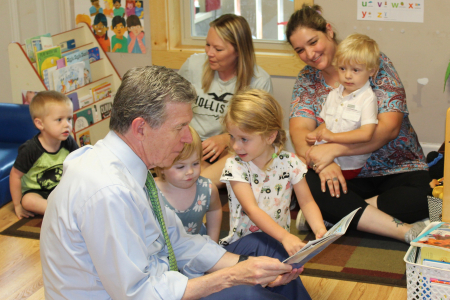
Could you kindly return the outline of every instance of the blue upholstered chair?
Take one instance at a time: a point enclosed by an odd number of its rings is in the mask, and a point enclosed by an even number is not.
[[[9,178],[10,172],[18,153],[18,147],[27,140],[31,139],[38,131],[35,127],[31,119],[28,105],[13,104],[7,103],[0,103],[0,207],[11,201],[11,196],[9,186]]]

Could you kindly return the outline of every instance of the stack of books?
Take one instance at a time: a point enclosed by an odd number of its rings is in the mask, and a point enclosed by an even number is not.
[[[444,271],[450,271],[450,223],[444,222],[439,222],[423,233],[411,242],[411,245],[418,247],[416,263],[425,266],[440,269]],[[439,278],[436,275],[430,278],[431,286],[438,285],[441,289],[444,287],[448,287],[450,293],[450,281],[446,280],[448,278]]]

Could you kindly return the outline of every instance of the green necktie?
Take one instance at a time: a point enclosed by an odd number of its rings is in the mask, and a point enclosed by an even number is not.
[[[150,201],[152,205],[154,213],[155,213],[159,223],[164,236],[165,242],[168,248],[169,259],[170,271],[178,271],[177,263],[173,249],[168,235],[161,208],[158,195],[157,189],[153,177],[149,171],[146,181],[145,185],[147,189]]]

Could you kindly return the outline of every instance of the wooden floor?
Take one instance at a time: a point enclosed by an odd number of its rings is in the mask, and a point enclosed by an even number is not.
[[[7,299],[44,299],[44,292],[39,249],[39,241],[31,239],[9,237],[0,235],[0,300]],[[337,300],[352,299],[395,300],[406,299],[406,289],[385,286],[318,278],[306,276],[301,276],[303,282],[310,295],[313,300]],[[0,231],[2,231],[16,221],[12,203],[9,203],[0,209]]]

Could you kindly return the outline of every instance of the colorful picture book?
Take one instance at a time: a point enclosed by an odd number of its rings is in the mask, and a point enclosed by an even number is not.
[[[450,250],[450,223],[444,222],[440,222],[436,224],[431,223],[436,226],[434,226],[430,229],[426,231],[411,242],[411,246],[422,247],[428,247],[440,249],[446,249]]]
[[[89,54],[89,60],[91,63],[96,61],[100,59],[100,57],[99,48],[97,47],[93,47],[95,48],[92,48],[88,50]]]
[[[51,37],[51,35],[52,34],[48,33],[47,34],[36,36],[25,40],[25,44],[27,55],[30,60],[32,63],[36,62],[36,52],[33,46],[33,41],[38,41],[40,42],[35,42],[35,45],[39,47],[39,51],[42,50],[41,45],[41,37]]]
[[[43,80],[44,79],[43,74],[43,70],[53,67],[53,66],[57,66],[57,60],[61,58],[61,50],[59,46],[57,46],[52,48],[36,52],[37,71]]]
[[[83,69],[84,84],[88,84],[88,83],[92,82],[91,70],[90,66],[89,55],[89,50],[80,50],[82,51],[72,52],[64,56],[66,63],[67,66],[80,62],[84,62],[84,71]]]
[[[84,62],[78,62],[60,69],[53,71],[53,76],[54,86],[55,90],[64,93],[74,90],[84,85],[84,70],[85,66]]]
[[[74,128],[75,132],[79,131],[93,124],[94,120],[92,108],[86,108],[86,109],[78,111],[74,114]]]
[[[90,133],[91,132],[87,131],[86,132],[79,136],[79,143],[80,147],[82,147],[86,145],[91,145],[90,137]]]
[[[450,263],[450,249],[441,248],[427,247],[422,247],[421,250],[421,259],[423,260],[427,259],[429,260],[445,262]]]
[[[298,268],[302,266],[311,259],[323,250],[333,242],[340,237],[344,235],[351,221],[356,213],[360,208],[353,211],[346,216],[333,226],[322,238],[310,241],[300,250],[295,254],[283,261],[283,263],[287,263],[293,265],[293,268]]]
[[[95,87],[92,89],[92,93],[94,100],[94,102],[99,101],[106,98],[111,96],[112,92],[112,87],[110,83],[104,83],[100,85]]]
[[[89,54],[88,50],[82,50],[80,51],[72,51],[64,55],[65,61],[66,59],[66,64],[69,65],[73,64],[77,62],[83,61],[84,62],[85,60],[89,61]]]

